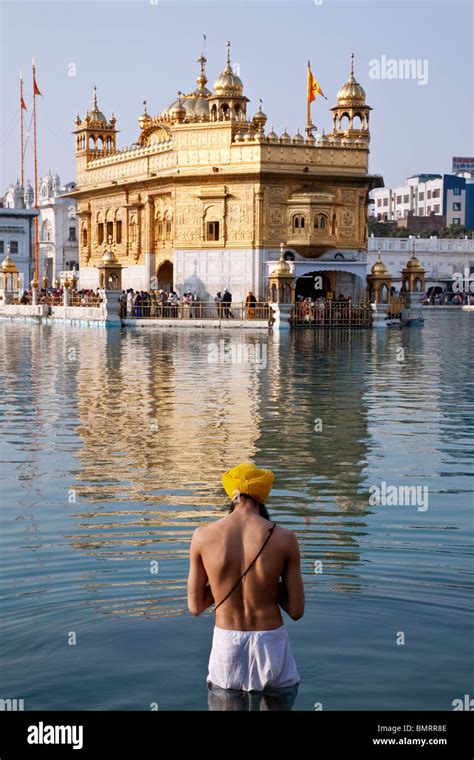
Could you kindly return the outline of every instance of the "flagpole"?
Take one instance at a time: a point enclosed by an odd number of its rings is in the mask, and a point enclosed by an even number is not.
[[[21,181],[21,185],[24,189],[24,136],[23,113],[23,83],[22,74],[20,71],[20,129],[21,151],[20,173]]]
[[[33,85],[33,120],[34,142],[34,207],[38,209],[38,188],[37,165],[37,136],[36,113],[36,92],[35,69],[34,57],[32,63]],[[37,282],[39,278],[39,241],[38,214],[35,217],[35,273],[34,278]]]
[[[308,139],[310,137],[311,127],[311,119],[310,102],[309,91],[307,91],[307,128],[306,130],[308,135]],[[308,59],[308,75],[309,77],[310,67],[310,62]]]

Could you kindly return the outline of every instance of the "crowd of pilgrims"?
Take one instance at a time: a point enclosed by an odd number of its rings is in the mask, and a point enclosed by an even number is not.
[[[179,316],[188,317],[193,317],[197,309],[209,308],[210,302],[200,302],[196,295],[189,291],[185,291],[181,297],[172,289],[169,293],[162,289],[155,291],[146,291],[130,289],[123,291],[120,300],[120,313],[123,318],[160,317],[175,318]],[[232,305],[232,294],[226,288],[222,293],[218,291],[213,302],[217,318],[233,318]],[[246,298],[245,305],[248,319],[254,317],[257,305],[257,300],[253,293],[249,291]]]

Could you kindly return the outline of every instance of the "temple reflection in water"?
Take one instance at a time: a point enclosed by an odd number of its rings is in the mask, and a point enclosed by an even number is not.
[[[276,484],[269,503],[270,513],[282,524],[296,528],[303,547],[303,569],[308,585],[315,581],[313,562],[325,559],[333,590],[357,590],[356,572],[349,580],[336,579],[342,568],[359,563],[358,536],[365,531],[362,518],[367,508],[363,470],[367,439],[367,417],[362,394],[370,334],[309,333],[271,337],[266,345],[265,363],[209,363],[213,341],[222,341],[221,350],[235,344],[235,337],[214,337],[212,333],[184,335],[96,332],[93,352],[82,339],[77,347],[77,408],[82,446],[76,454],[80,464],[73,486],[77,494],[79,522],[71,538],[75,547],[106,560],[140,564],[139,580],[119,580],[114,573],[112,598],[103,598],[104,608],[114,612],[160,616],[182,612],[185,608],[185,585],[189,542],[194,528],[204,521],[216,519],[228,505],[219,481],[223,471],[241,461],[249,458],[276,471]],[[350,374],[358,378],[357,392],[351,391],[347,376],[332,358],[330,342],[343,345],[351,365]],[[321,352],[321,370],[309,374],[305,354]],[[240,340],[257,351],[241,352],[245,356],[258,355],[260,336],[246,334]],[[159,575],[150,575],[148,565],[153,560],[159,560]],[[136,584],[139,598],[119,588]],[[95,603],[104,595],[103,578],[97,587]],[[323,431],[315,432],[315,419],[322,418]],[[144,590],[153,594],[143,599]]]

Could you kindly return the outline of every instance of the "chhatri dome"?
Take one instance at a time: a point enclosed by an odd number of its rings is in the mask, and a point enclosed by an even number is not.
[[[337,97],[338,105],[342,106],[361,105],[365,105],[366,95],[364,89],[356,80],[354,74],[354,55],[352,52],[351,59],[351,64],[349,77],[346,83],[338,90]]]
[[[100,111],[98,107],[96,86],[94,86],[93,91],[93,105],[91,110],[87,112],[86,119],[89,117],[89,121],[96,124],[100,124],[107,125],[108,121],[104,114]]]
[[[379,249],[378,256],[376,261],[371,268],[372,275],[381,276],[385,276],[389,274],[388,270],[385,264],[381,259],[381,253]]]
[[[220,96],[229,97],[233,97],[242,95],[243,89],[243,83],[239,76],[236,75],[232,69],[230,51],[230,41],[227,44],[227,63],[225,69],[215,82],[214,85],[214,94]]]

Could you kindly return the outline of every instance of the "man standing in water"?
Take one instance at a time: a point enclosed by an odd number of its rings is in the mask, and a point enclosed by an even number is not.
[[[304,595],[298,543],[294,533],[271,522],[264,504],[271,490],[274,476],[269,470],[260,469],[251,463],[244,463],[226,472],[221,480],[232,502],[229,514],[216,522],[195,530],[191,542],[188,587],[188,609],[196,617],[215,602],[216,615],[207,681],[210,690],[237,690],[247,692],[271,692],[276,696],[279,690],[297,689],[299,678],[280,607],[295,621],[304,615]]]

